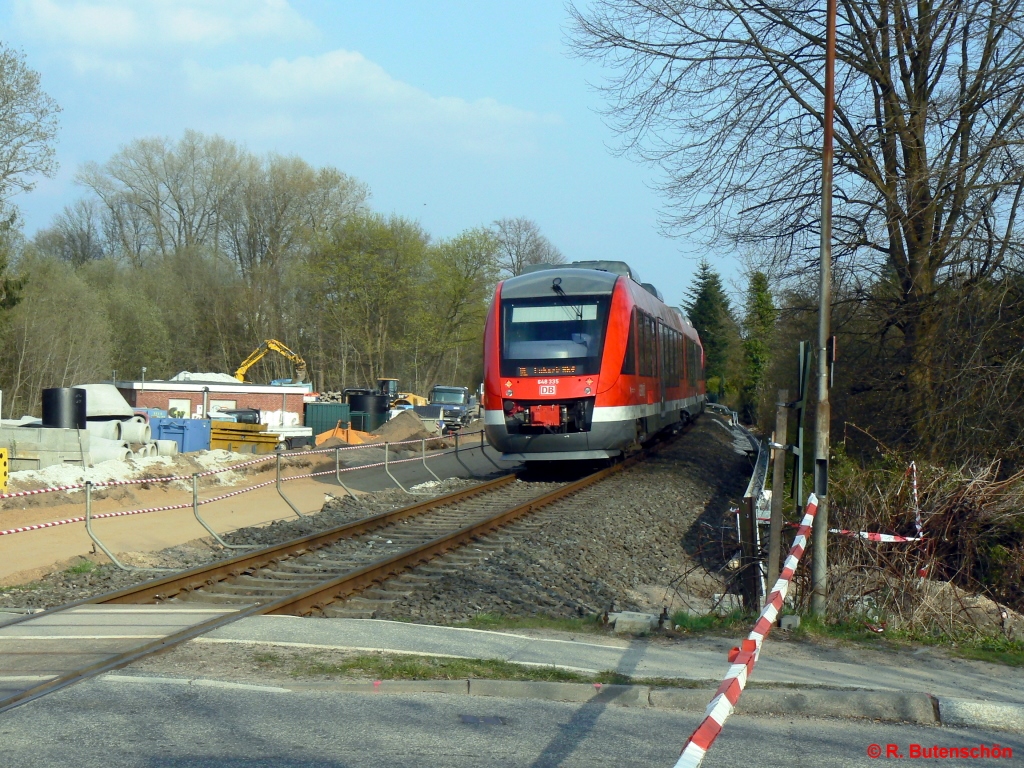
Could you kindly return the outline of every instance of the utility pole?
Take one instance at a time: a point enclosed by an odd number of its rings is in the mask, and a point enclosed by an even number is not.
[[[815,431],[814,492],[818,499],[818,506],[813,525],[813,556],[811,610],[816,615],[824,615],[828,583],[827,573],[828,517],[827,485],[828,477],[830,413],[829,392],[829,354],[831,283],[831,238],[833,163],[833,130],[835,87],[836,18],[836,0],[827,0],[824,112],[824,127],[820,240],[819,315],[817,362],[817,399]]]

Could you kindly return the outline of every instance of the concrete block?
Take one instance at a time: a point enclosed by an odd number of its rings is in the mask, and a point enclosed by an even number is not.
[[[991,728],[1024,733],[1024,705],[998,702],[990,702],[942,697],[938,697],[938,706],[941,723],[947,725],[982,728]]]
[[[783,630],[789,630],[799,628],[801,619],[799,615],[785,615],[780,618],[779,627]]]
[[[0,447],[8,447],[10,471],[33,470],[41,469],[52,465],[70,463],[84,466],[89,463],[89,434],[88,430],[52,429],[25,427],[5,427],[0,427]]]
[[[658,628],[658,616],[653,614],[630,612],[609,613],[609,623],[613,623],[615,633],[622,634],[645,634]]]

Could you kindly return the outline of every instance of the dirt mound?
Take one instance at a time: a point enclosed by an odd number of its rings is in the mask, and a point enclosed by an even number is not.
[[[395,442],[414,439],[431,438],[432,434],[425,428],[419,416],[409,409],[398,414],[371,434],[387,442]]]
[[[350,443],[347,443],[343,440],[333,436],[317,446],[318,449],[340,447],[348,447]]]

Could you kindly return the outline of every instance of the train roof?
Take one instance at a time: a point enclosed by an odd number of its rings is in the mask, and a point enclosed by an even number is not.
[[[585,260],[581,261],[574,261],[569,264],[551,264],[547,263],[528,265],[524,267],[521,274],[527,274],[539,271],[569,267],[579,269],[588,269],[607,272],[618,275],[628,277],[639,283],[639,277],[626,262],[609,260]]]
[[[545,263],[526,266],[520,275],[505,281],[506,285],[511,281],[517,281],[526,276],[533,276],[541,272],[570,270],[571,271],[582,270],[602,272],[611,275],[627,277],[637,284],[660,301],[664,302],[663,294],[651,283],[641,282],[640,278],[626,262],[609,260],[585,260],[583,261],[574,261],[568,264],[551,264]],[[546,290],[547,286],[546,278],[541,278],[535,282],[530,280],[522,284],[523,290],[530,290],[543,286]],[[567,293],[587,293],[587,289],[570,291],[569,286],[563,285],[563,289]],[[505,288],[502,294],[512,297]],[[521,297],[534,294],[515,294]],[[610,285],[614,287],[614,279]],[[516,288],[521,284],[517,283]]]
[[[549,270],[538,270],[507,279],[502,284],[501,292],[502,298],[525,298],[552,295],[553,280],[560,279],[559,286],[565,295],[592,295],[611,294],[619,275],[611,272],[576,267],[572,265],[555,265]],[[558,274],[552,274],[550,270],[556,270]]]

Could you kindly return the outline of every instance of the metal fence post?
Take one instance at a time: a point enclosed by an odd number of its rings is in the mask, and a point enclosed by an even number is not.
[[[460,444],[459,446],[460,435],[459,431],[454,431],[455,449],[455,456],[458,463],[468,472],[471,477],[475,476],[475,473],[462,461],[460,454]]]
[[[93,531],[92,524],[92,492],[93,482],[87,481],[85,485],[86,501],[86,531],[94,543],[110,560],[117,568],[126,571],[170,571],[175,570],[170,568],[144,567],[131,566],[121,563],[115,556],[100,540]]]
[[[352,490],[347,487],[341,478],[340,467],[340,447],[335,447],[335,473],[337,482],[348,494],[353,500],[359,501],[358,497],[354,494]]]
[[[485,446],[485,438],[484,431],[481,429],[480,434],[481,441],[480,448],[481,452],[496,468],[500,470],[502,468],[486,453]]]
[[[283,492],[281,477],[281,461],[282,457],[280,452],[277,453],[276,470],[276,487],[278,492],[281,497],[295,513],[299,518],[306,517],[288,498]]]
[[[425,445],[426,441],[425,438],[421,440],[421,457],[424,468],[439,482],[442,482],[440,477],[433,472],[431,468],[427,465],[426,460],[426,450]]]
[[[384,442],[385,457],[384,464],[386,473],[396,485],[400,489],[404,492],[410,495],[424,495],[424,492],[416,492],[406,489],[402,484],[392,473],[389,466],[389,442]]]
[[[223,540],[218,534],[199,514],[198,485],[199,473],[193,473],[192,478],[192,485],[193,497],[192,502],[193,512],[196,519],[214,538],[222,547],[229,549],[245,549],[252,548],[256,545],[232,545]]]

